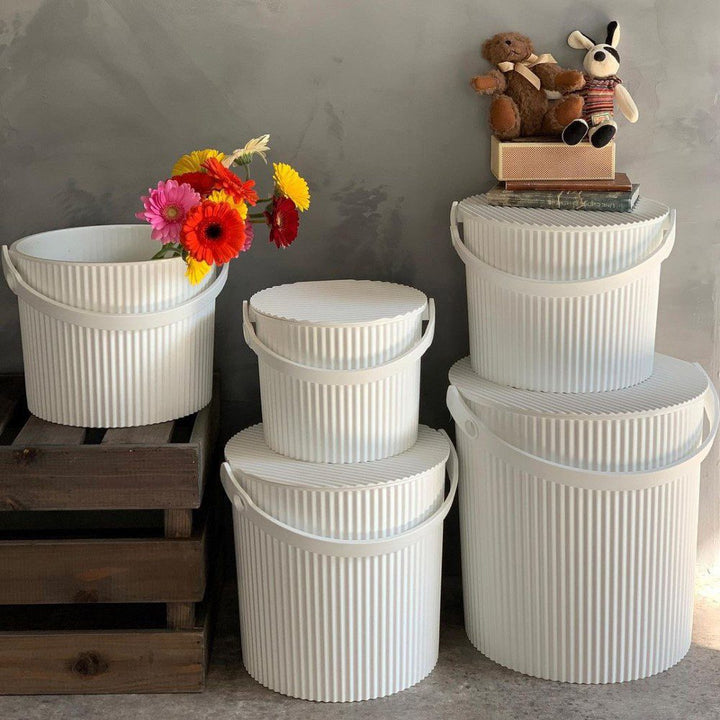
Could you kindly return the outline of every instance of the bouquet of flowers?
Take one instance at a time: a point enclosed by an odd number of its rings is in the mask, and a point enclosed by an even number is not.
[[[267,163],[266,153],[269,149],[269,134],[250,141],[228,155],[214,149],[197,150],[182,156],[174,165],[171,178],[160,182],[141,199],[145,208],[135,215],[152,226],[152,238],[163,243],[153,259],[181,256],[187,264],[186,276],[193,285],[199,283],[214,264],[220,266],[249,249],[253,240],[253,223],[267,224],[270,228],[269,239],[280,248],[288,247],[296,238],[299,224],[299,212],[309,209],[310,197],[307,183],[291,166],[283,163],[274,163],[274,189],[271,196],[260,199],[250,176],[250,166],[256,154]],[[230,169],[235,165],[244,170],[244,180]],[[255,208],[264,204],[263,210],[252,212],[248,208]]]

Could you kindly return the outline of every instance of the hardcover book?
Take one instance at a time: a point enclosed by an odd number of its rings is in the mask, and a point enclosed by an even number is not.
[[[540,190],[571,191],[604,191],[627,192],[632,191],[632,184],[626,173],[616,173],[615,178],[608,180],[538,180],[534,181],[522,180],[511,180],[505,181],[504,186],[505,190],[522,191]]]
[[[496,206],[597,211],[606,211],[627,212],[632,210],[639,196],[639,184],[633,184],[631,190],[619,192],[609,191],[564,191],[540,190],[520,191],[508,190],[499,185],[490,190],[486,195],[488,204]]]

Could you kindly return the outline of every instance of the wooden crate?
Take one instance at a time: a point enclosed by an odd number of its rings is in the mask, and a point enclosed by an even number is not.
[[[220,570],[222,563],[209,554],[216,533],[218,481],[209,482],[219,414],[217,383],[212,404],[189,418],[140,428],[98,430],[52,425],[27,413],[21,378],[0,376],[0,694],[202,691],[207,664],[213,603],[218,593],[210,591],[209,568]]]

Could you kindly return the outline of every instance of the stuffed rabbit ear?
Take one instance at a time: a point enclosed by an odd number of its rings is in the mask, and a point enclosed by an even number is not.
[[[620,38],[620,27],[617,21],[613,21],[608,24],[607,29],[607,35],[605,43],[613,48],[617,48]]]
[[[569,46],[575,49],[582,49],[589,50],[597,44],[593,40],[578,30],[574,30],[569,36],[567,41]]]

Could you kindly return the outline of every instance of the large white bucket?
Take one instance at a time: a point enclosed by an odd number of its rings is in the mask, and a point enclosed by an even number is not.
[[[420,359],[432,342],[435,324],[434,302],[417,291],[387,283],[364,283],[366,297],[372,298],[373,286],[386,286],[412,292],[409,303],[399,303],[406,312],[397,313],[397,305],[380,304],[372,309],[372,315],[362,312],[361,294],[352,291],[353,302],[333,303],[346,292],[324,292],[322,283],[307,283],[316,286],[316,308],[308,300],[303,316],[309,316],[308,307],[329,321],[277,318],[251,308],[246,301],[243,307],[245,340],[258,356],[264,434],[268,445],[277,452],[299,460],[322,463],[349,463],[373,461],[404,452],[416,442],[419,405]],[[286,313],[302,311],[302,306],[287,307]],[[422,319],[429,321],[424,334],[420,337]]]
[[[603,277],[629,268],[645,259],[657,246],[662,238],[662,226],[668,219],[670,209],[662,203],[641,197],[631,212],[584,211],[501,207],[489,205],[484,194],[460,200],[457,210],[458,222],[463,224],[463,240],[466,246],[479,260],[506,273],[543,280],[568,281]]]
[[[453,245],[466,266],[471,363],[476,373],[498,384],[540,391],[578,393],[604,391],[631,386],[648,378],[652,371],[661,262],[670,254],[675,238],[675,213],[671,210],[663,225],[663,237],[650,254],[636,264],[606,276],[572,281],[545,280],[520,276],[499,270],[476,257],[461,240],[457,224],[457,202],[451,209],[451,234]]]
[[[396,693],[420,681],[434,669],[438,654],[443,521],[452,504],[457,486],[457,458],[451,446],[448,470],[451,477],[451,489],[439,509],[409,530],[393,536],[368,540],[344,540],[308,533],[285,524],[259,508],[238,481],[228,463],[223,464],[221,475],[224,487],[233,504],[243,660],[250,675],[260,683],[283,694],[310,700],[331,702],[364,700]]]
[[[619,472],[660,468],[687,456],[697,447],[702,436],[705,398],[708,388],[708,376],[699,365],[656,353],[653,373],[649,379],[632,387],[601,393],[576,394],[536,392],[497,385],[474,374],[468,358],[458,361],[449,372],[450,383],[456,387],[469,407],[497,436],[521,449],[557,463],[585,469]]]
[[[226,445],[224,457],[240,480],[243,487],[260,509],[282,522],[300,530],[326,537],[353,540],[372,539],[396,535],[410,529],[434,513],[441,506],[445,493],[445,467],[449,452],[449,441],[444,433],[420,425],[416,444],[404,453],[371,463],[346,464],[342,466],[298,461],[276,453],[270,449],[264,441],[262,425],[256,425],[235,435]]]
[[[498,437],[467,407],[456,387],[448,388],[448,405],[455,420],[460,461],[460,513],[466,631],[473,646],[501,665],[540,678],[579,683],[610,683],[646,677],[665,670],[683,658],[691,642],[700,467],[717,433],[717,396],[710,382],[705,398],[710,427],[702,443],[687,456],[662,468],[625,472],[592,471],[559,464],[524,451]]]
[[[150,239],[150,228],[138,225],[79,228],[44,233],[22,239],[1,251],[6,282],[18,297],[28,406],[32,413],[50,422],[87,427],[122,427],[158,423],[187,415],[205,406],[211,400],[215,302],[227,279],[227,267],[193,288],[185,278],[185,263],[179,258],[148,261],[159,245]]]

